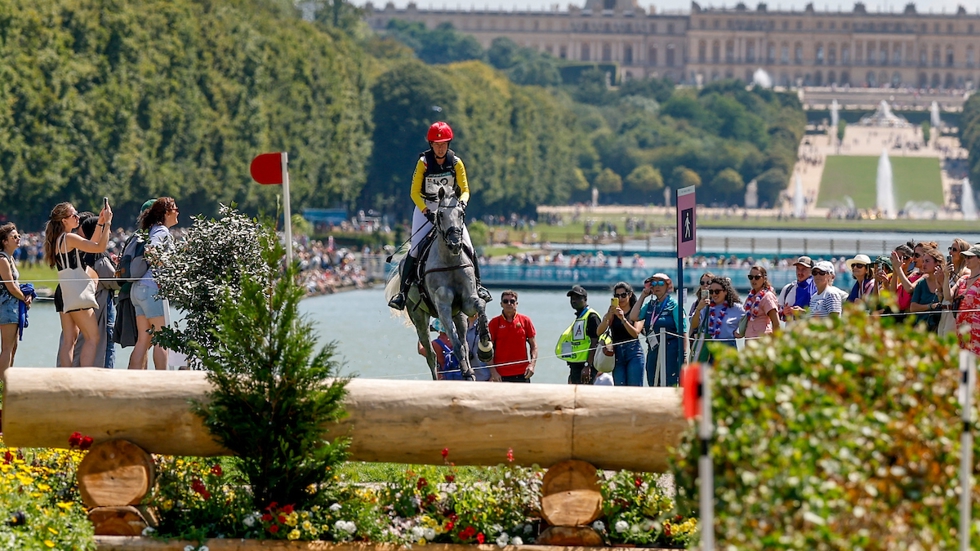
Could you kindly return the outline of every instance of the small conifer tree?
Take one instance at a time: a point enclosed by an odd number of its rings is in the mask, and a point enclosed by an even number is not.
[[[218,310],[212,317],[210,350],[197,341],[189,343],[200,359],[213,387],[208,402],[195,404],[195,410],[215,438],[234,453],[238,469],[249,480],[256,510],[262,510],[273,502],[302,509],[323,504],[329,499],[332,468],[345,459],[348,442],[346,438],[326,439],[327,425],[346,416],[342,405],[347,380],[335,377],[339,365],[333,359],[334,348],[331,343],[317,351],[315,333],[311,323],[299,314],[298,306],[305,293],[296,282],[296,267],[280,268],[284,252],[273,232],[260,233],[260,254],[267,269],[241,275],[240,293],[227,288],[220,297]]]

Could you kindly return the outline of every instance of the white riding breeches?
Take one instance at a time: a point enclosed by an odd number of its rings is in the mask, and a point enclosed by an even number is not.
[[[420,243],[429,232],[433,226],[416,206],[413,213],[411,240],[411,245],[409,255],[414,258],[418,258]],[[465,224],[463,226],[463,243],[472,251],[473,249],[468,230]]]

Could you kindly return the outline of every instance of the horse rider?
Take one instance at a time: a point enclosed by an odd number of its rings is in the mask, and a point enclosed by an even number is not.
[[[388,306],[398,310],[403,310],[406,304],[407,294],[415,278],[420,244],[433,227],[434,217],[438,202],[438,192],[442,189],[448,196],[451,192],[458,200],[460,207],[465,211],[469,195],[468,183],[463,162],[449,147],[453,137],[453,131],[447,123],[439,121],[431,125],[427,133],[427,140],[431,148],[421,154],[416,166],[412,180],[411,197],[416,206],[413,213],[410,250],[402,266],[400,292],[389,301]],[[487,303],[492,302],[492,295],[481,285],[479,266],[468,232],[464,223],[463,232],[464,249],[472,262],[476,279],[477,295]]]

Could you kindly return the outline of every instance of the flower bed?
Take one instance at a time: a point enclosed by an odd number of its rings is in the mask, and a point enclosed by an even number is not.
[[[167,542],[134,537],[96,536],[97,551],[241,551],[264,550],[299,551],[405,551],[405,547],[394,544],[377,544],[352,542],[344,543],[270,541],[212,539],[200,544],[196,542],[175,540]],[[501,551],[500,547],[488,545],[431,544],[425,547],[431,551]],[[527,545],[525,546],[506,546],[505,551],[574,551],[584,549],[580,547],[544,546]],[[610,551],[624,548],[601,548]],[[659,551],[653,547],[650,551]]]

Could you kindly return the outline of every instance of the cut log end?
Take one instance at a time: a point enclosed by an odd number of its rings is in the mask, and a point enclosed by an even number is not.
[[[137,509],[130,506],[124,507],[98,507],[90,511],[88,516],[95,528],[95,535],[114,536],[140,536],[148,525]]]
[[[599,491],[597,471],[595,466],[585,461],[577,460],[566,460],[551,466],[544,475],[541,491],[543,496],[575,490],[588,490]]]
[[[578,526],[587,526],[602,515],[602,497],[600,492],[592,490],[572,490],[543,496],[541,500],[541,514],[543,519],[553,526],[573,527]]]
[[[604,542],[600,534],[590,527],[575,527],[553,526],[545,530],[535,541],[536,545],[596,547],[603,546]]]
[[[152,457],[140,447],[126,440],[118,439],[95,444],[79,465],[77,472],[78,484],[83,503],[88,507],[121,506],[139,504],[152,487],[154,480],[154,465]]]

